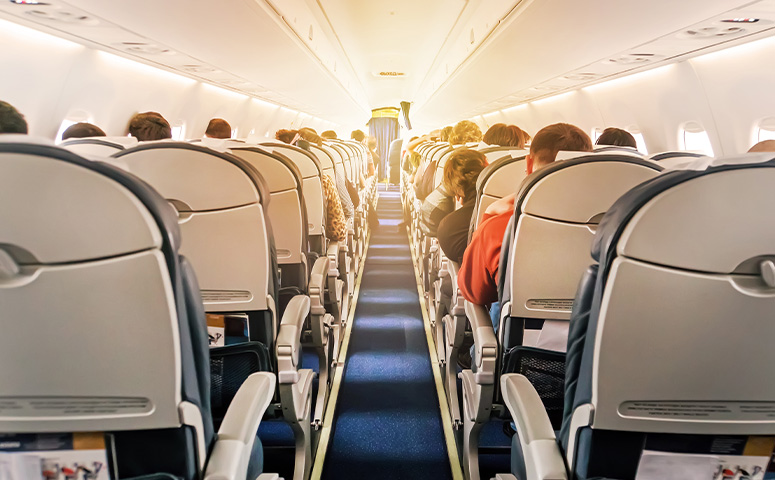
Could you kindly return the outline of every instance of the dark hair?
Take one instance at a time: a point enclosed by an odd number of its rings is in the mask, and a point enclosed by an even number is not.
[[[95,137],[106,136],[105,132],[97,126],[86,122],[82,122],[71,125],[62,134],[62,141],[71,138],[76,138]]]
[[[361,142],[365,139],[365,135],[363,131],[359,130],[355,130],[351,132],[351,139],[353,139],[359,142]]]
[[[0,100],[0,133],[17,134],[28,134],[28,126],[23,115],[14,107],[8,103]]]
[[[313,144],[320,146],[322,146],[323,142],[323,138],[318,135],[314,129],[308,127],[304,127],[299,129],[298,133],[301,138]]]
[[[225,120],[220,118],[214,118],[210,120],[205,133],[207,137],[222,139],[227,139],[231,138],[231,127],[229,123]]]
[[[172,138],[171,129],[170,125],[162,115],[156,112],[145,112],[134,115],[130,120],[128,128],[129,133],[140,141],[149,141],[167,139]]]
[[[560,150],[588,152],[592,150],[592,144],[590,138],[586,133],[576,126],[564,123],[558,123],[542,128],[534,137],[530,147],[530,154],[534,157],[536,162],[541,165],[553,162]]]
[[[276,132],[275,137],[276,139],[289,144],[293,141],[298,132],[297,130],[280,129]]]
[[[321,133],[320,136],[325,139],[336,139],[338,138],[336,132],[332,130],[328,130]]]
[[[516,147],[520,148],[524,147],[524,142],[519,128],[513,125],[507,125],[503,123],[498,123],[491,126],[483,136],[483,141],[489,145]]]
[[[443,175],[443,181],[444,185],[450,194],[469,198],[470,195],[475,194],[476,182],[478,175],[487,165],[487,161],[485,155],[476,150],[464,148],[459,148],[452,153],[444,166]]]
[[[602,145],[621,146],[637,148],[637,143],[633,135],[626,131],[615,127],[607,127],[602,133],[595,143],[597,145]]]

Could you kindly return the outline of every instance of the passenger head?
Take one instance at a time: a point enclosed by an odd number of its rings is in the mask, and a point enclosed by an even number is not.
[[[460,145],[472,142],[478,142],[482,140],[482,134],[480,128],[475,123],[468,120],[464,120],[457,123],[453,128],[450,134],[449,142],[454,145]]]
[[[223,139],[227,139],[231,138],[231,127],[229,123],[225,120],[220,118],[214,118],[210,120],[205,133],[205,136],[211,138]]]
[[[556,158],[558,151],[573,151],[588,152],[592,151],[592,144],[590,138],[586,133],[576,126],[564,123],[558,123],[542,128],[534,137],[530,147],[530,151],[526,158],[527,172],[529,174],[553,162]]]
[[[310,143],[315,144],[319,146],[323,146],[323,138],[318,135],[314,129],[306,127],[297,130],[300,137]]]
[[[442,142],[446,142],[450,141],[450,136],[452,132],[453,128],[452,126],[447,126],[442,129],[439,134],[439,140]]]
[[[28,127],[23,115],[16,110],[16,108],[6,102],[0,101],[0,134],[6,133],[9,134],[28,134]]]
[[[503,123],[498,123],[491,126],[483,136],[483,141],[489,145],[523,148],[524,144],[521,134],[521,130],[517,127],[513,125],[507,125]]]
[[[770,152],[775,152],[775,140],[765,140],[760,142],[759,142],[749,149],[747,153]]]
[[[76,138],[97,137],[106,136],[105,132],[97,126],[90,123],[81,122],[69,126],[62,134],[62,140],[66,140],[70,138]]]
[[[637,148],[637,144],[633,135],[626,131],[615,127],[607,127],[602,133],[595,143],[597,145],[623,146],[628,147]]]
[[[358,142],[363,142],[365,138],[365,135],[363,131],[359,130],[356,130],[351,132],[351,139],[352,139]]]
[[[460,148],[455,150],[450,156],[444,167],[443,174],[443,180],[445,188],[452,194],[457,197],[467,199],[475,195],[476,183],[479,174],[487,165],[486,157],[480,152],[475,150],[464,148]]]
[[[319,135],[324,139],[329,140],[338,138],[336,132],[332,130],[328,130],[323,132]]]
[[[167,139],[172,138],[171,129],[170,124],[158,112],[145,112],[134,115],[130,120],[128,128],[129,134],[135,137],[140,141],[149,141]]]
[[[281,129],[276,132],[275,137],[276,139],[289,144],[292,142],[298,133],[298,131],[296,130]]]
[[[376,137],[370,135],[367,139],[367,147],[372,151],[377,149],[378,143]]]

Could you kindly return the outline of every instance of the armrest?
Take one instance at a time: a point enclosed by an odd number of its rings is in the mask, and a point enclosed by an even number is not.
[[[515,423],[521,446],[528,478],[540,480],[564,480],[568,479],[564,461],[555,437],[554,431],[543,404],[534,387],[525,376],[518,374],[506,374],[501,377],[501,389],[505,404],[508,408]]]
[[[209,459],[205,474],[205,480],[230,480],[245,479],[251,454],[261,420],[274,395],[276,381],[273,374],[265,372],[259,372],[252,374],[245,380],[232,401],[228,409],[218,432],[218,436]]]
[[[298,382],[298,367],[301,348],[301,337],[304,322],[310,311],[310,297],[302,295],[296,295],[290,301],[283,314],[277,338],[276,345],[278,368],[278,380],[280,384],[292,384]]]
[[[327,257],[319,257],[314,264],[310,276],[308,290],[310,297],[315,299],[311,308],[312,314],[319,315],[325,314],[325,287],[326,281],[329,271],[330,259]]]
[[[510,474],[495,474],[497,475],[490,480],[517,480],[517,479],[514,475]]]
[[[328,276],[339,276],[338,267],[338,260],[340,248],[340,241],[331,241],[328,246],[327,252],[327,256],[330,261],[329,265],[329,269]]]
[[[492,384],[495,380],[495,373],[498,350],[497,340],[489,314],[485,307],[465,301],[465,311],[471,325],[475,348],[476,366],[475,380],[477,384]]]

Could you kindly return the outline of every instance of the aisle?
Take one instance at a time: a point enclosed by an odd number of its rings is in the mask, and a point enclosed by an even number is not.
[[[339,394],[334,432],[325,462],[323,478],[332,480],[363,479],[419,479],[440,480],[452,478],[443,434],[441,419],[418,297],[415,277],[406,232],[396,226],[402,219],[400,197],[396,186],[387,191],[381,186],[378,210],[380,226],[372,231],[353,326],[342,385]]]

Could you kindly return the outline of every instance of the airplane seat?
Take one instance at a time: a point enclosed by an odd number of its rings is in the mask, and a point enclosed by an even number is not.
[[[558,160],[526,177],[517,191],[512,224],[504,236],[498,284],[501,295],[501,310],[496,330],[486,307],[466,302],[466,311],[473,332],[475,348],[475,369],[462,371],[464,410],[470,414],[464,418],[465,464],[467,469],[478,471],[477,435],[483,421],[490,418],[494,402],[500,404],[497,389],[499,375],[516,371],[529,374],[544,395],[541,399],[558,427],[562,410],[562,389],[568,326],[574,297],[580,278],[590,262],[589,249],[601,218],[613,203],[631,188],[658,175],[661,169],[658,164],[632,155],[561,152]]]
[[[657,162],[664,168],[680,168],[702,158],[708,158],[707,155],[699,153],[686,151],[668,151],[655,154],[648,157],[652,161]]]
[[[525,158],[528,152],[513,150],[507,156],[501,157],[493,161],[482,171],[477,179],[477,198],[469,232],[469,242],[475,229],[480,224],[485,211],[494,202],[515,192],[515,187],[527,176]]]
[[[712,478],[726,469],[744,468],[751,474],[767,471],[775,444],[771,410],[775,407],[775,385],[768,381],[775,355],[771,345],[775,331],[772,320],[775,309],[775,226],[760,220],[775,210],[775,157],[765,153],[756,158],[733,157],[730,163],[713,165],[704,170],[667,172],[636,187],[617,200],[602,219],[592,246],[593,265],[587,269],[577,292],[570,322],[562,427],[557,437],[532,385],[519,374],[503,375],[501,382],[504,399],[517,426],[514,458],[521,457],[511,474],[530,479],[539,478],[535,472],[554,472],[553,478],[636,478],[649,471],[653,478]]]
[[[254,478],[261,468],[261,447],[256,438],[258,426],[275,390],[275,375],[263,372],[250,374],[242,384],[216,435],[211,410],[208,338],[196,276],[187,260],[179,252],[181,237],[173,208],[145,182],[109,164],[90,161],[62,148],[28,143],[13,139],[0,139],[0,225],[0,311],[13,327],[0,341],[0,357],[4,366],[0,375],[0,430],[5,442],[12,439],[8,435],[106,433],[106,454],[120,478],[154,475],[180,479],[214,478],[228,470],[236,478]]]
[[[593,145],[593,153],[610,153],[627,154],[631,154],[636,156],[643,157],[643,155],[636,149],[638,148],[624,146],[612,145]]]
[[[138,140],[134,137],[130,136],[118,136],[116,137],[96,137],[74,138],[66,140],[60,143],[59,146],[90,160],[97,160],[112,164],[124,170],[127,170],[126,165],[121,161],[111,157],[115,153],[138,144]]]
[[[301,451],[301,461],[297,463],[296,472],[309,470],[311,453],[310,426],[310,408],[313,371],[301,368],[299,360],[303,328],[310,309],[310,297],[297,294],[284,310],[280,310],[279,270],[271,221],[270,192],[258,170],[249,163],[233,155],[185,142],[160,141],[143,143],[114,155],[127,163],[130,172],[147,181],[177,210],[179,227],[182,235],[181,252],[190,259],[199,279],[205,311],[209,314],[240,319],[242,326],[236,340],[211,350],[211,368],[219,375],[230,377],[235,374],[235,363],[246,362],[258,366],[260,371],[277,372],[279,397],[283,406],[282,415],[290,425],[297,439],[297,458]],[[242,365],[240,371],[249,371],[249,367]],[[305,302],[307,308],[300,308],[300,302]],[[229,404],[226,397],[221,404]]]

